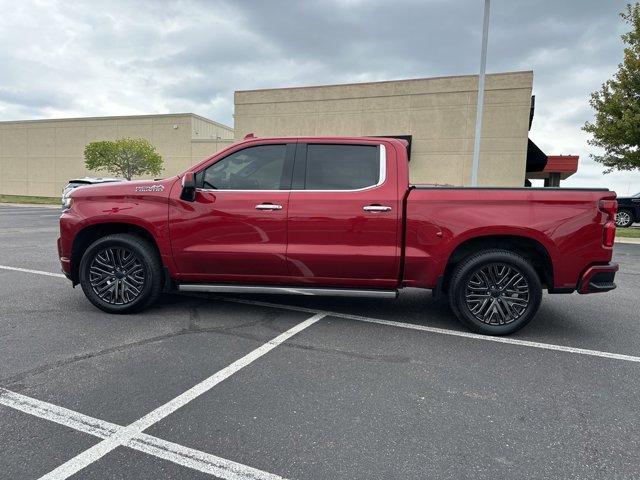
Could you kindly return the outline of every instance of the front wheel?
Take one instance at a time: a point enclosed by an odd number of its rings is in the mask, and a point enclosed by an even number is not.
[[[617,212],[615,217],[615,221],[616,227],[623,228],[627,228],[631,226],[633,222],[632,212],[628,210],[622,209]]]
[[[89,246],[82,258],[79,270],[81,286],[87,298],[97,307],[109,313],[131,313],[143,309],[157,298],[162,288],[162,273],[161,264],[155,249],[145,240],[131,234],[113,234],[100,239]]]
[[[486,250],[470,257],[458,265],[453,272],[449,292],[451,306],[458,319],[474,332],[491,335],[504,335],[512,333],[522,328],[533,319],[541,303],[542,287],[538,275],[528,260],[517,254],[504,250]]]

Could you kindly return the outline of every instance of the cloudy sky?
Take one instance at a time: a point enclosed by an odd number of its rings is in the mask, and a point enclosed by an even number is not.
[[[0,0],[0,120],[180,112],[192,112],[233,125],[233,90],[383,80],[476,73],[478,69],[483,0],[461,0],[179,1],[110,1],[76,2],[40,0]],[[627,2],[611,0],[492,0],[487,72],[533,70],[536,111],[530,137],[548,154],[578,154],[581,158],[580,170],[565,186],[607,186],[623,194],[640,191],[640,173],[601,174],[602,168],[588,159],[593,151],[580,127],[592,117],[587,96],[614,73],[623,55],[619,35],[627,28],[618,15]]]

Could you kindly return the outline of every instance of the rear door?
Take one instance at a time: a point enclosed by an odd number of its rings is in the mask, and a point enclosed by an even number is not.
[[[240,147],[197,172],[195,176],[197,186],[195,202],[189,202],[177,199],[170,211],[170,221],[172,248],[177,267],[183,280],[252,283],[282,282],[288,275],[285,257],[286,252],[288,200],[292,174],[295,143],[274,142]],[[178,192],[173,197],[180,197]]]
[[[395,149],[373,139],[369,142],[329,141],[307,143],[302,140],[297,144],[292,190],[289,201],[287,262],[289,275],[299,283],[344,286],[396,287],[399,270],[399,226],[401,203],[398,196]]]

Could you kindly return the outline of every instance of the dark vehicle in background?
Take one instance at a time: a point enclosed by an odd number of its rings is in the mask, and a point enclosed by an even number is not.
[[[618,205],[618,210],[616,216],[616,226],[618,227],[625,228],[630,227],[633,223],[640,222],[640,192],[630,197],[617,197]]]
[[[63,208],[66,208],[65,202],[65,198],[69,192],[76,188],[81,186],[97,184],[104,183],[119,182],[126,181],[125,179],[117,178],[90,177],[89,177],[80,178],[69,180],[68,184],[64,187],[62,192],[61,201]]]

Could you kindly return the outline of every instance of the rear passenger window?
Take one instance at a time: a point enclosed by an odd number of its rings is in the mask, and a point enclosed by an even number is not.
[[[380,160],[379,147],[374,145],[370,146],[360,145],[340,145],[308,144],[307,149],[307,160],[305,180],[305,190],[354,190],[377,185],[380,179]]]

